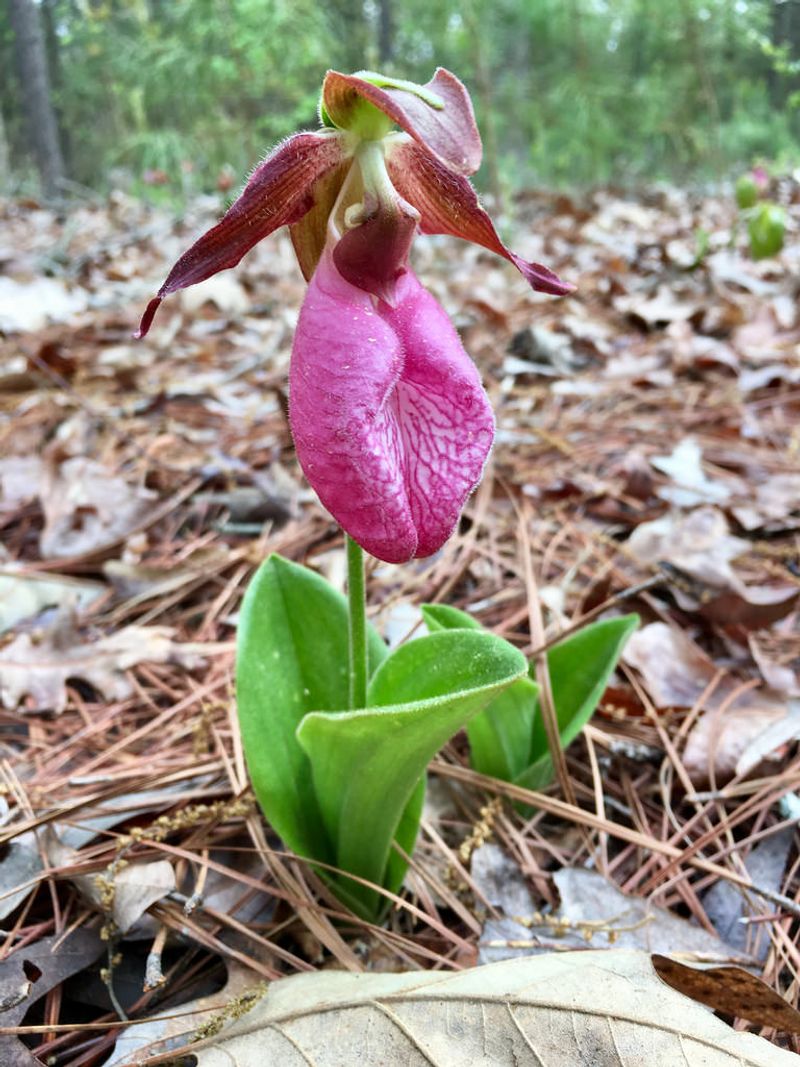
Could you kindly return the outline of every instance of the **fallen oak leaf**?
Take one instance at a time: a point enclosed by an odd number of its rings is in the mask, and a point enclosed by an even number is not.
[[[9,568],[0,570],[0,633],[7,631],[23,620],[34,619],[47,608],[61,608],[68,607],[81,611],[107,592],[106,587],[102,583],[78,579],[57,574],[45,575]]]
[[[622,659],[642,674],[648,694],[657,708],[680,707],[693,707],[718,672],[713,662],[685,632],[662,622],[655,622],[642,627],[632,634],[623,651]],[[730,694],[733,687],[740,684],[725,676],[715,688],[713,696],[717,702]]]
[[[772,950],[771,922],[751,922],[747,920],[763,917],[768,907],[764,901],[758,901],[727,880],[720,878],[702,895],[702,907],[713,927],[734,948],[763,964]],[[768,893],[779,894],[783,884],[786,868],[793,845],[795,829],[791,824],[763,839],[744,857],[744,868],[752,883]]]
[[[689,733],[681,760],[695,786],[702,787],[714,778],[718,785],[728,780],[736,773],[750,746],[757,743],[763,733],[787,718],[787,701],[764,689],[749,689],[731,674],[721,673],[707,655],[683,632],[662,622],[654,622],[631,635],[623,653],[623,659],[641,673],[648,694],[657,708],[692,708],[702,699],[703,713]],[[707,693],[713,681],[715,686]]]
[[[732,1017],[744,1019],[757,1025],[772,1027],[786,1033],[800,1034],[800,1013],[758,977],[736,966],[713,967],[709,968],[692,967],[655,953],[651,958],[656,973],[666,984],[696,1001]]]
[[[642,523],[631,534],[627,546],[631,553],[644,564],[659,565],[674,577],[673,593],[683,610],[694,611],[723,626],[739,625],[747,629],[761,629],[789,615],[800,598],[800,589],[792,586],[747,586],[731,567],[731,561],[750,549],[749,541],[730,535],[727,519],[719,509],[709,506],[696,508],[685,516],[675,512],[660,517],[654,521]],[[683,585],[683,575],[692,580]]]
[[[5,516],[28,503],[36,497],[42,469],[42,458],[37,455],[24,456],[13,455],[0,459],[0,516]]]
[[[607,944],[620,948],[678,952],[706,961],[726,962],[743,955],[718,936],[640,897],[626,895],[597,871],[571,867],[563,867],[553,875],[560,898],[560,908],[544,915],[536,908],[525,880],[517,865],[497,845],[486,843],[473,851],[471,871],[474,882],[492,906],[503,914],[501,918],[487,918],[479,945],[479,961],[485,963],[527,955],[539,955],[552,947],[553,938],[563,949],[584,947],[590,940],[595,948]]]
[[[90,684],[108,699],[123,699],[131,693],[132,685],[124,672],[141,662],[174,663],[193,669],[200,661],[195,646],[188,648],[174,642],[172,628],[129,626],[112,635],[93,639],[79,635],[70,621],[58,625],[41,635],[22,633],[0,650],[0,705],[12,711],[27,697],[26,711],[52,710],[61,713],[68,703],[67,681],[78,678]]]
[[[149,1063],[152,1056],[183,1046],[199,1028],[206,1026],[213,1020],[226,1018],[231,1004],[244,1005],[258,995],[259,987],[254,987],[254,972],[234,959],[226,959],[227,981],[222,990],[179,1005],[167,1014],[160,1012],[149,1018],[137,1018],[137,1025],[124,1029],[117,1038],[113,1052],[104,1067],[132,1067]]]
[[[735,771],[737,776],[745,776],[756,768],[762,761],[784,745],[800,738],[800,700],[790,700],[786,714],[769,725],[757,735],[736,763]]]
[[[652,465],[670,478],[671,484],[657,489],[657,495],[680,507],[711,503],[726,503],[734,491],[746,492],[747,486],[740,479],[730,475],[726,484],[719,480],[709,480],[702,466],[702,451],[698,441],[690,436],[680,441],[669,455],[654,456],[650,461]]]
[[[730,535],[727,521],[723,513],[715,507],[705,506],[695,509],[685,516],[675,512],[663,516],[653,521],[640,524],[632,533],[626,546],[639,561],[649,564],[668,563],[698,581],[724,589],[732,588],[740,592],[745,588],[731,567],[731,561],[750,549],[749,541]]]

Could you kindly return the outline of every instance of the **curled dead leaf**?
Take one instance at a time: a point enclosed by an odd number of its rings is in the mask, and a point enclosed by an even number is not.
[[[657,975],[671,987],[699,1002],[732,1017],[741,1018],[758,1025],[772,1027],[784,1032],[800,1034],[800,1013],[758,977],[741,968],[733,966],[705,968],[691,967],[656,953],[651,958]]]

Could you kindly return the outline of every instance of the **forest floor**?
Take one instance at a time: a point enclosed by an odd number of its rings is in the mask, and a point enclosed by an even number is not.
[[[368,576],[374,622],[395,643],[415,629],[423,600],[460,606],[530,653],[539,618],[548,639],[590,615],[636,610],[643,620],[591,724],[566,753],[572,799],[553,786],[526,820],[504,798],[504,785],[471,772],[461,735],[430,766],[428,805],[403,900],[382,928],[343,913],[307,865],[281,851],[249,792],[231,691],[236,616],[249,576],[268,552],[278,552],[343,582],[342,536],[301,478],[286,421],[287,367],[304,285],[285,234],[264,241],[234,270],[167,300],[147,341],[131,339],[140,314],[177,256],[221,209],[214,197],[192,205],[182,220],[119,195],[58,214],[31,201],[0,201],[0,798],[3,1027],[3,1064],[123,1064],[165,1050],[256,981],[320,967],[379,970],[449,968],[569,946],[622,944],[749,966],[797,1007],[800,990],[800,755],[800,187],[788,179],[772,191],[790,211],[786,247],[779,256],[754,263],[732,199],[661,189],[636,197],[605,191],[573,197],[529,193],[514,205],[513,247],[579,285],[576,295],[559,300],[533,295],[509,265],[473,247],[445,239],[418,239],[414,267],[454,319],[491,395],[499,426],[493,456],[459,531],[435,557],[400,567],[375,565]],[[798,1039],[755,1028],[790,1049]]]

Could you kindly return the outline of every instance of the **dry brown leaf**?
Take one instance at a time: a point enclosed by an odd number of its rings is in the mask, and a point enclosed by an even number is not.
[[[747,541],[730,535],[727,519],[717,508],[707,506],[696,508],[685,516],[673,513],[639,525],[630,536],[628,547],[635,557],[647,564],[668,564],[701,584],[695,589],[675,585],[673,592],[683,610],[694,611],[723,626],[741,626],[747,629],[761,629],[787,616],[794,608],[800,598],[800,589],[792,585],[770,586],[747,586],[731,567],[731,561],[751,548]]]
[[[738,522],[747,530],[757,529],[770,523],[780,523],[794,513],[800,514],[800,473],[788,473],[774,474],[756,488],[755,502],[739,506],[735,506],[731,509]]]
[[[105,1067],[130,1067],[144,1063],[157,1051],[161,1053],[183,1046],[197,1030],[224,1010],[227,1005],[253,990],[254,973],[234,959],[225,960],[228,971],[228,978],[223,990],[180,1005],[176,1010],[163,1014],[158,1012],[153,1018],[137,1020],[137,1025],[124,1030],[117,1039],[114,1050],[109,1059],[105,1061]]]
[[[788,634],[791,646],[785,659],[779,660],[767,653],[755,636],[751,635],[748,643],[753,657],[766,684],[773,690],[792,696],[800,696],[800,653],[800,638],[800,632],[794,627],[794,634]]]
[[[104,914],[110,914],[119,932],[126,933],[145,913],[151,905],[161,900],[176,889],[175,873],[171,863],[165,859],[147,862],[117,861],[100,873],[71,875],[71,879],[87,901]],[[68,867],[80,861],[80,851],[64,845],[49,826],[44,838],[48,862],[54,867]]]
[[[654,968],[661,979],[671,987],[695,1000],[729,1016],[741,1018],[761,1026],[772,1027],[784,1032],[800,1034],[800,1013],[758,977],[736,966],[705,968],[690,967],[660,955],[654,955],[652,959]]]
[[[42,461],[40,456],[8,456],[0,460],[0,515],[13,511],[37,497],[42,468]]]
[[[19,281],[9,277],[0,277],[0,330],[7,332],[21,332],[34,331],[46,326],[48,322],[63,322],[86,308],[89,301],[89,292],[79,287],[68,288],[61,280],[42,276],[26,281]]]
[[[720,785],[745,766],[748,774],[769,753],[788,739],[784,736],[766,751],[758,739],[770,728],[779,728],[787,719],[788,707],[786,699],[762,689],[747,689],[738,694],[743,685],[729,674],[723,674],[703,703],[704,713],[689,733],[683,755],[683,763],[693,783],[699,787],[713,779]],[[647,691],[656,707],[693,707],[719,672],[714,664],[685,633],[658,621],[644,627],[632,635],[623,653],[623,659],[642,674]],[[758,754],[758,759],[748,765],[743,762],[751,749]]]
[[[0,922],[4,919],[21,904],[36,887],[36,878],[43,866],[41,855],[33,833],[26,833],[9,842],[5,849],[0,867]]]
[[[717,673],[715,665],[695,643],[683,632],[662,622],[655,622],[641,628],[632,634],[623,651],[623,659],[642,674],[647,691],[656,707],[692,707]],[[715,690],[715,701],[719,700],[721,690],[727,696],[731,690],[731,679],[724,679]]]
[[[702,715],[689,733],[682,759],[689,777],[698,788],[713,781],[717,785],[723,784],[738,773],[750,773],[789,738],[782,736],[766,746],[761,740],[775,728],[788,723],[786,701],[757,691],[749,691],[731,705],[723,709],[713,708]],[[797,732],[798,726],[795,721],[789,724],[789,737]]]
[[[61,934],[41,939],[14,952],[0,963],[0,1027],[19,1025],[29,1009],[35,1002],[66,979],[90,966],[107,948],[96,930],[80,928],[65,936]],[[18,1035],[0,1035],[0,1062],[5,1067],[26,1067],[42,1062],[33,1058]]]
[[[616,298],[613,303],[617,309],[650,328],[656,326],[689,319],[698,311],[700,304],[696,299],[684,299],[675,293],[666,285],[661,285],[655,294],[635,293]]]
[[[47,467],[39,490],[45,517],[45,525],[40,538],[40,549],[43,558],[63,558],[86,554],[111,545],[122,539],[140,523],[152,506],[157,495],[147,490],[129,485],[125,480],[94,460],[81,456],[68,459],[56,468]]]
[[[662,908],[653,905],[648,899],[624,894],[613,884],[596,871],[572,867],[567,867],[555,872],[554,878],[561,900],[558,916],[570,923],[585,940],[592,926],[580,928],[580,924],[600,924],[597,935],[601,945],[604,937],[619,948],[638,948],[650,951],[675,952],[700,958],[730,959],[735,953],[720,937]]]
[[[112,635],[94,639],[81,637],[68,621],[40,636],[22,633],[0,650],[0,705],[12,710],[27,696],[26,711],[48,710],[61,711],[68,705],[67,680],[77,677],[89,683],[108,699],[122,699],[129,695],[132,687],[124,672],[140,662],[177,662],[191,668],[199,662],[196,654],[174,643],[171,628],[129,626]]]
[[[10,568],[0,572],[0,634],[10,629],[23,620],[34,618],[47,608],[65,608],[79,610],[88,606],[106,592],[106,587],[98,582],[80,580],[66,576],[16,572]]]
[[[723,513],[714,507],[704,506],[695,509],[685,516],[675,512],[663,516],[653,521],[640,524],[632,533],[627,543],[629,549],[638,560],[648,564],[669,563],[699,581],[725,589],[732,588],[741,591],[744,587],[730,565],[732,561],[750,548],[748,541],[730,535],[727,521]]]
[[[558,911],[542,915],[535,906],[525,878],[518,866],[500,847],[490,842],[475,850],[472,856],[472,878],[491,905],[503,912],[503,919],[487,919],[480,942],[480,962],[489,963],[525,955],[540,954],[552,948],[554,941],[565,948],[582,948],[589,942],[598,948],[608,944],[616,947],[687,954],[701,960],[729,961],[740,954],[718,936],[640,897],[625,894],[597,871],[573,867],[562,868],[553,875],[560,899]]]
[[[724,879],[718,879],[702,897],[702,907],[713,926],[726,941],[737,949],[763,964],[772,948],[770,922],[742,922],[741,920],[763,916],[773,907],[769,902]],[[782,890],[787,863],[793,846],[795,831],[791,825],[776,833],[771,833],[750,850],[744,861],[745,870],[752,884],[757,885],[762,892],[777,894]]]
[[[351,1067],[355,1063],[374,1063],[377,1052],[384,1067],[451,1067],[467,1065],[562,1067],[566,1063],[606,1067],[681,1063],[691,1067],[791,1067],[796,1057],[751,1034],[737,1033],[706,1010],[658,980],[648,954],[627,949],[565,953],[506,961],[456,973],[352,974],[331,971],[288,978],[272,984],[265,998],[195,1053],[199,1067],[259,1067],[268,1062],[287,1067]]]
[[[763,760],[768,758],[789,742],[800,739],[800,701],[792,700],[783,716],[765,727],[753,740],[736,763],[735,771],[737,775],[743,776],[752,772]]]
[[[740,626],[749,630],[760,630],[788,616],[800,601],[800,590],[795,586],[749,586],[741,593],[732,590],[724,592],[715,597],[703,600],[698,610],[704,617],[722,626]]]
[[[725,503],[730,497],[734,489],[746,491],[746,485],[739,480],[729,476],[727,484],[719,480],[709,479],[702,468],[702,449],[694,437],[686,437],[680,441],[669,455],[656,456],[651,459],[652,465],[671,479],[672,484],[658,489],[657,494],[677,506],[684,507],[702,504]]]

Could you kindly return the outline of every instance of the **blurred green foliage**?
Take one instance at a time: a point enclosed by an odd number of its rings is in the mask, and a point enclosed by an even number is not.
[[[753,209],[748,221],[748,231],[751,254],[754,259],[762,259],[776,255],[782,250],[784,242],[786,218],[784,209],[779,205],[769,201],[765,201]]]
[[[298,128],[315,126],[317,94],[325,69],[376,68],[424,82],[439,64],[457,72],[472,91],[491,165],[479,181],[519,186],[533,182],[571,185],[619,180],[713,178],[729,174],[734,166],[762,157],[796,165],[800,155],[800,0],[496,0],[491,4],[468,0],[41,0],[55,102],[71,178],[90,187],[106,188],[122,180],[180,193],[213,188],[227,166],[240,179],[277,140]],[[15,171],[29,167],[19,84],[14,72],[14,42],[5,11],[0,9],[0,101]]]

